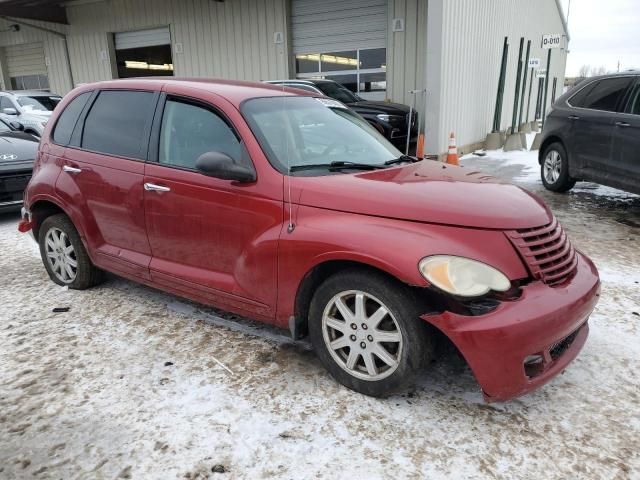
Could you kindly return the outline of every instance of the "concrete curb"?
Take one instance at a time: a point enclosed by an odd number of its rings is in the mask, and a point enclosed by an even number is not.
[[[501,132],[492,132],[487,135],[485,143],[485,150],[497,150],[503,146],[503,137]]]
[[[507,151],[523,150],[522,143],[522,139],[520,133],[516,133],[508,136],[505,142],[503,150],[506,152]]]
[[[531,151],[535,150],[539,150],[542,142],[542,135],[541,133],[537,133],[530,149]]]

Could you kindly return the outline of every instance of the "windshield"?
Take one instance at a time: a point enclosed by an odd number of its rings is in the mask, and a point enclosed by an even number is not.
[[[9,132],[13,130],[7,125],[7,124],[2,121],[0,121],[0,132]]]
[[[17,101],[25,110],[38,111],[46,112],[53,111],[56,106],[60,101],[62,97],[56,96],[20,96]]]
[[[316,85],[324,94],[341,102],[346,103],[354,103],[360,101],[360,98],[353,93],[349,90],[341,85],[336,83],[326,82],[318,82]]]
[[[273,166],[282,173],[286,173],[293,167],[313,165],[328,165],[335,162],[360,163],[370,165],[382,166],[387,162],[403,155],[360,116],[343,105],[331,99],[308,97],[292,97],[279,97],[259,98],[246,101],[242,107],[242,112]],[[328,168],[320,168],[313,170],[319,174],[328,174]]]

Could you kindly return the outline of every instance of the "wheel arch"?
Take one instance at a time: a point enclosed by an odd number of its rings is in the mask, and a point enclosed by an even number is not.
[[[424,290],[424,287],[413,286],[407,283],[392,273],[371,263],[362,260],[344,259],[327,259],[316,264],[307,271],[300,282],[297,289],[294,302],[294,314],[289,325],[293,337],[297,339],[306,337],[308,334],[308,318],[310,305],[314,294],[318,287],[329,277],[338,272],[349,270],[358,270],[384,276],[392,281],[402,288],[412,289],[413,288]]]
[[[549,137],[545,138],[539,149],[538,158],[539,165],[542,165],[543,161],[543,156],[547,147],[551,144],[556,142],[561,144],[565,149],[567,151],[565,143],[561,137],[557,135],[550,135]],[[567,154],[568,156],[568,151]]]
[[[29,211],[31,212],[32,224],[32,228],[35,239],[38,240],[39,230],[40,226],[45,219],[56,214],[63,214],[67,216],[76,229],[86,249],[87,247],[84,232],[81,225],[76,222],[73,215],[54,199],[48,196],[33,199],[29,205]]]

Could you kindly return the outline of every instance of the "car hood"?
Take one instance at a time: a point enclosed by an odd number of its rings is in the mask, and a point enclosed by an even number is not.
[[[0,134],[0,164],[4,165],[26,161],[24,160],[34,161],[36,154],[39,140],[32,135],[21,132],[8,132]]]
[[[370,111],[373,113],[383,113],[391,115],[405,115],[409,113],[410,108],[406,105],[388,102],[378,101],[361,101],[348,104],[348,106],[358,111]]]
[[[291,177],[293,203],[314,207],[360,214],[413,221],[479,228],[502,229],[517,229],[541,226],[551,222],[552,215],[547,206],[535,195],[519,187],[498,180],[471,168],[453,166],[434,161],[425,160],[415,164],[355,174],[339,174],[314,177]]]
[[[32,118],[37,119],[41,119],[44,121],[48,120],[51,116],[53,112],[54,111],[30,110],[24,110],[22,115]]]

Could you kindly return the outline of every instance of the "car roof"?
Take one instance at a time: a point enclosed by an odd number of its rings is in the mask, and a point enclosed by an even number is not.
[[[277,84],[299,84],[316,85],[322,83],[338,83],[334,81],[329,79],[316,79],[310,78],[312,79],[296,79],[278,80],[274,80],[266,81],[266,83]]]
[[[1,91],[0,93],[10,94],[16,96],[61,96],[54,93],[38,90],[7,90],[5,91]]]
[[[82,85],[78,87],[78,91],[115,88],[122,89],[136,88],[145,89],[160,90],[166,85],[180,86],[210,92],[225,98],[237,107],[246,100],[253,98],[284,96],[314,96],[312,92],[304,92],[300,90],[259,82],[213,79],[205,78],[154,77],[150,78],[137,78],[105,81]]]

